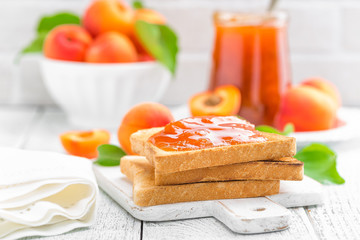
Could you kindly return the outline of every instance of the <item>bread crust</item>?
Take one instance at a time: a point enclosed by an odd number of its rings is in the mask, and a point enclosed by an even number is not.
[[[290,161],[257,161],[220,166],[190,170],[180,172],[168,173],[164,173],[155,171],[155,185],[167,185],[189,183],[200,182],[219,181],[242,180],[286,180],[301,181],[303,178],[303,163],[293,158],[288,158]]]
[[[133,201],[139,206],[149,206],[182,202],[209,200],[222,199],[227,199],[244,198],[266,196],[276,194],[279,192],[280,181],[276,180],[272,180],[256,181],[258,180],[240,181],[208,182],[204,183],[195,183],[161,186],[156,186],[155,183],[154,168],[146,159],[136,156],[132,156],[127,158],[122,159],[120,164],[121,170],[133,183]]]
[[[132,149],[135,153],[146,157],[155,168],[157,172],[170,173],[210,167],[218,166],[262,160],[277,159],[294,156],[296,153],[296,145],[295,138],[269,133],[260,133],[269,140],[268,141],[256,143],[248,143],[229,146],[218,147],[189,151],[165,151],[159,148],[158,148],[148,141],[148,138],[154,134],[162,130],[164,128],[152,128],[150,129],[140,130],[130,136]]]

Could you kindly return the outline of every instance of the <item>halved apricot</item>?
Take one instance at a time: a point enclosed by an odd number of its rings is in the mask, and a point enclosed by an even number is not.
[[[224,116],[237,114],[239,112],[241,104],[241,94],[238,88],[232,85],[225,85],[217,88],[213,91],[208,91],[194,95],[190,100],[189,103],[191,114],[194,116],[205,116],[209,115]]]
[[[71,155],[83,157],[91,159],[92,158],[96,158],[98,154],[97,147],[103,144],[108,144],[110,140],[110,134],[108,131],[100,129],[95,129],[88,131],[72,131],[61,134],[60,137],[61,142],[65,150]]]

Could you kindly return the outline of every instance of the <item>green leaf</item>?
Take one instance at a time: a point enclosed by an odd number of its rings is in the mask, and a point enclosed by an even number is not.
[[[291,123],[287,123],[284,128],[283,132],[281,132],[274,128],[266,125],[260,125],[256,127],[256,130],[263,132],[274,133],[276,134],[288,136],[290,134],[294,132],[294,125]]]
[[[281,132],[274,128],[266,125],[259,125],[258,127],[257,125],[255,129],[259,131],[264,132],[279,134],[281,135]]]
[[[293,133],[295,129],[293,124],[291,123],[287,123],[284,128],[282,134],[286,136],[287,136],[292,133]]]
[[[177,36],[173,30],[169,26],[149,23],[141,20],[137,20],[135,24],[135,28],[136,34],[142,44],[149,53],[156,59],[161,63],[168,68],[171,73],[174,74],[176,69],[178,48],[178,40]]]
[[[47,33],[57,26],[59,25],[68,24],[73,24],[80,25],[80,17],[77,15],[72,13],[66,12],[62,12],[52,15],[47,15],[42,17],[39,22],[37,28],[37,33],[43,33],[43,32]]]
[[[295,156],[295,158],[303,162],[304,162],[304,174],[318,181],[323,184],[328,184],[332,183],[335,184],[342,184],[346,181],[341,177],[337,171],[336,166],[336,161],[337,157],[335,152],[333,152],[330,148],[325,145],[317,143],[313,143],[300,150]]]
[[[140,9],[144,8],[144,6],[141,0],[134,0],[132,4],[134,9]]]
[[[99,154],[97,159],[94,163],[99,165],[106,166],[116,166],[120,164],[120,159],[127,154],[119,147],[114,145],[108,144],[102,144],[104,145],[100,145],[97,149]]]

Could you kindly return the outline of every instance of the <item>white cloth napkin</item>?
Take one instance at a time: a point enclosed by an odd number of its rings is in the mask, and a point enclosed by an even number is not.
[[[46,236],[60,234],[76,228],[89,226],[95,221],[96,201],[98,193],[98,187],[92,169],[92,165],[89,160],[77,157],[69,156],[57,153],[33,151],[27,151],[18,149],[4,148],[0,148],[0,239],[14,239],[29,236]]]

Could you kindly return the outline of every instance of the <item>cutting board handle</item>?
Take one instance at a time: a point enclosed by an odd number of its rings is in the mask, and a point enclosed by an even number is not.
[[[212,215],[228,227],[235,232],[239,232],[247,234],[259,233],[277,231],[287,229],[289,225],[290,216],[291,214],[289,210],[282,206],[264,197],[258,198],[236,199],[214,201],[213,211]]]

